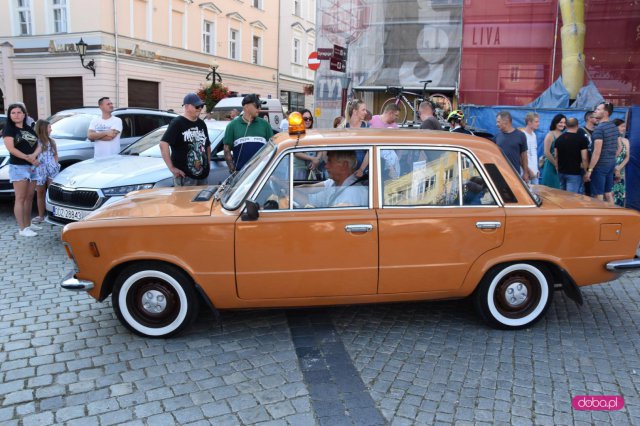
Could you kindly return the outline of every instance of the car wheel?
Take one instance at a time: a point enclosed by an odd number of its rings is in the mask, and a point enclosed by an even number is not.
[[[482,318],[491,326],[503,329],[518,329],[527,327],[535,323],[544,315],[552,300],[552,286],[543,267],[527,263],[516,263],[503,265],[493,268],[482,280],[476,291],[474,301],[476,309]]]
[[[117,317],[125,327],[137,334],[148,337],[167,337],[178,333],[188,326],[197,315],[198,303],[192,281],[188,275],[178,268],[158,262],[145,262],[127,267],[118,276],[115,282],[112,297],[112,301]]]

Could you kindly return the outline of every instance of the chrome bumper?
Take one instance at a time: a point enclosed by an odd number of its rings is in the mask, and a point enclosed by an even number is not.
[[[640,268],[640,258],[637,257],[633,259],[629,259],[614,261],[610,262],[606,264],[606,269],[610,271],[622,272]]]
[[[84,280],[80,280],[75,277],[75,272],[70,272],[64,279],[61,284],[61,287],[67,290],[78,291],[88,291],[94,288],[94,283],[90,281]]]

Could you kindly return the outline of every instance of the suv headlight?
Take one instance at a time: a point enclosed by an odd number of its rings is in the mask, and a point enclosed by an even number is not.
[[[105,196],[120,196],[125,195],[130,192],[140,190],[149,189],[153,188],[154,184],[150,183],[145,184],[129,185],[109,188],[101,189]]]

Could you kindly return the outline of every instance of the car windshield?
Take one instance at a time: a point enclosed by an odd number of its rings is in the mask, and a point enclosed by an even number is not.
[[[62,139],[83,140],[87,139],[87,133],[90,121],[98,116],[93,114],[80,113],[64,117],[56,121],[52,125],[51,137],[54,139]]]
[[[229,188],[225,192],[222,199],[222,203],[225,209],[234,210],[239,206],[254,183],[266,166],[271,158],[275,154],[276,148],[275,144],[271,140],[261,148],[251,159],[238,174],[231,179]]]
[[[162,157],[159,145],[159,143],[166,130],[166,127],[161,127],[143,137],[130,145],[120,152],[121,155],[135,155],[147,157],[155,157],[160,158]],[[213,149],[222,133],[222,129],[216,129],[208,128],[209,138],[212,144]]]

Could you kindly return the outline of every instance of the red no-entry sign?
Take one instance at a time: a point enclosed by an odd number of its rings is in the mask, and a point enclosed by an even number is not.
[[[321,63],[321,62],[318,58],[318,54],[316,51],[312,51],[314,52],[311,52],[308,58],[308,65],[309,69],[314,70],[314,71],[318,69]]]

